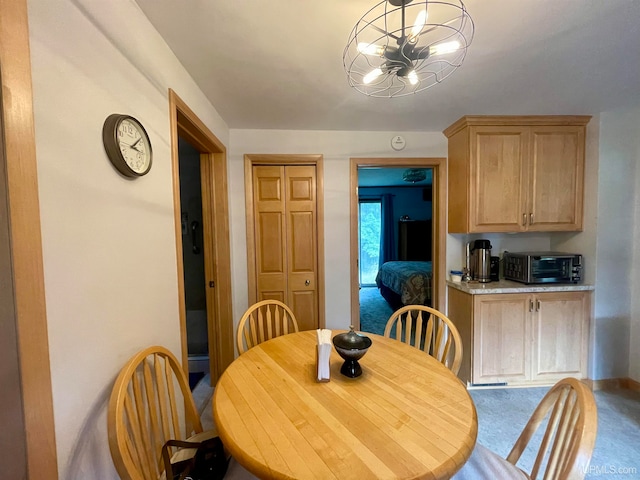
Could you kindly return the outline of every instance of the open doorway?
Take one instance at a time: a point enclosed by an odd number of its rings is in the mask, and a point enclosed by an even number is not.
[[[445,158],[408,158],[404,159],[351,159],[351,282],[352,323],[361,330],[382,335],[386,322],[393,311],[405,304],[425,304],[437,308],[444,303],[445,260],[444,239],[446,213],[444,209],[446,195],[445,176]],[[387,267],[394,268],[411,268],[418,271],[411,273],[420,276],[420,288],[404,291],[384,277],[395,273],[386,271]]]
[[[382,335],[389,317],[410,298],[411,302],[431,306],[432,262],[432,201],[433,169],[425,168],[359,167],[358,172],[359,287],[360,327],[362,331]],[[407,292],[396,291],[400,275],[411,275],[410,281],[402,286]]]
[[[215,384],[224,370],[234,360],[233,323],[231,299],[231,276],[226,151],[224,146],[181,99],[173,91],[169,90],[171,118],[173,184],[179,309],[182,351],[182,363],[185,374],[189,373],[189,353],[195,349],[189,347],[189,331],[203,330],[205,326],[204,318],[198,317],[206,317],[206,335],[194,335],[200,352],[206,344],[211,385]],[[191,181],[195,186],[185,187],[185,200],[181,195],[181,183],[180,144],[182,144],[185,158],[192,155],[198,158],[188,163],[194,170]],[[199,284],[195,298],[204,297],[204,302],[188,298],[186,281]],[[186,271],[195,268],[196,274],[192,276]],[[189,321],[192,325],[188,326],[188,310],[192,310]],[[201,209],[194,207],[196,202]],[[193,208],[190,220],[189,212]],[[200,361],[207,361],[205,356]]]
[[[205,268],[203,245],[203,213],[202,202],[200,152],[183,138],[179,136],[178,140],[179,160],[179,171],[182,241],[182,251],[185,301],[186,313],[186,329],[188,358],[189,382],[192,391],[195,386],[210,370]]]

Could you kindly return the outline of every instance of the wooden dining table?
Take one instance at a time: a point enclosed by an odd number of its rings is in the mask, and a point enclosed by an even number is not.
[[[263,479],[447,479],[460,469],[470,456],[477,438],[477,416],[474,404],[463,383],[447,368],[425,352],[395,340],[371,334],[372,345],[360,361],[363,372],[357,379],[340,374],[342,359],[333,348],[330,359],[330,382],[317,382],[316,351],[317,337],[315,331],[306,331],[278,337],[255,346],[237,358],[225,371],[215,387],[213,410],[216,426],[224,445],[235,460],[256,476]]]

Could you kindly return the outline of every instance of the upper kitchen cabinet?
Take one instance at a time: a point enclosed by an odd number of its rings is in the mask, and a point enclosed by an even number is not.
[[[591,116],[465,116],[443,131],[449,140],[448,153],[448,233],[581,231],[583,223],[583,193],[586,126]]]

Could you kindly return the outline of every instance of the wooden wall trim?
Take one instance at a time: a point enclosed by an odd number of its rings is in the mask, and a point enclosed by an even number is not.
[[[203,201],[207,199],[215,206],[215,214],[203,204],[203,213],[214,221],[205,241],[212,254],[208,259],[205,268],[209,278],[215,282],[213,307],[216,320],[215,325],[210,325],[209,338],[216,343],[216,358],[210,358],[211,378],[214,383],[234,358],[232,295],[229,216],[226,148],[181,98],[173,90],[169,89],[174,207],[180,322],[183,368],[188,376],[188,358],[186,324],[186,309],[184,291],[184,267],[182,257],[182,242],[179,173],[178,134],[201,152],[201,161],[207,164],[202,168],[203,176]]]
[[[245,154],[245,199],[246,221],[248,293],[248,306],[257,302],[256,272],[255,257],[256,259],[253,204],[253,165],[316,165],[316,187],[317,203],[316,207],[317,235],[317,251],[318,263],[317,267],[318,283],[318,303],[319,327],[323,329],[326,325],[325,313],[326,309],[325,300],[325,267],[324,244],[324,190],[323,155],[319,154]]]
[[[522,116],[504,116],[496,115],[474,116],[469,116],[462,117],[444,130],[444,135],[449,138],[467,126],[471,125],[478,126],[512,126],[516,125],[531,126],[537,126],[550,125],[554,126],[563,125],[587,125],[592,117],[590,116],[564,115],[544,115]]]
[[[0,63],[2,67],[2,87],[4,100],[2,111],[4,126],[7,185],[10,210],[9,216],[14,277],[16,321],[26,435],[27,464],[29,479],[58,479],[57,459],[52,396],[41,237],[32,93],[31,64],[26,0],[0,0]]]
[[[640,391],[640,383],[630,378],[612,378],[608,379],[593,380],[589,379],[584,381],[593,391],[602,390],[629,389],[629,390]]]
[[[351,323],[359,328],[359,289],[358,266],[356,259],[358,259],[358,195],[357,191],[358,183],[358,168],[368,166],[398,168],[413,168],[417,167],[432,168],[434,182],[432,212],[433,210],[433,241],[434,257],[437,261],[432,288],[433,307],[444,312],[446,308],[446,211],[447,188],[446,169],[446,158],[350,158],[350,250],[351,312]]]

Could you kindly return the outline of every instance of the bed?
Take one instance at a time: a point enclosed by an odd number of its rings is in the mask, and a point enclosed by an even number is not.
[[[414,261],[391,261],[383,264],[380,268],[376,277],[376,282],[381,294],[389,304],[394,311],[403,306],[413,304],[426,305],[431,306],[432,262]]]

